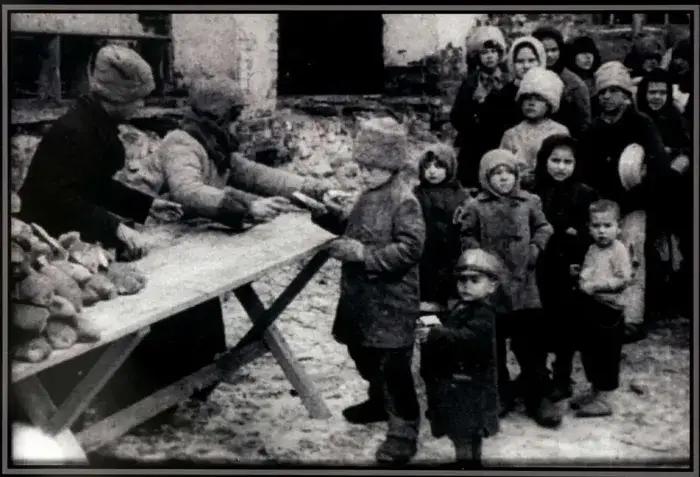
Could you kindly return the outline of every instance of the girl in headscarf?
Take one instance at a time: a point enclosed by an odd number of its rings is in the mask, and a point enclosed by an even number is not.
[[[589,98],[593,97],[595,85],[594,73],[601,64],[601,58],[599,50],[593,39],[586,36],[581,36],[572,40],[567,47],[566,58],[566,67],[571,71],[581,78],[588,88]]]
[[[583,80],[566,67],[565,54],[565,45],[562,34],[556,29],[551,27],[540,27],[533,33],[534,37],[540,40],[545,48],[547,68],[559,75],[564,85],[560,109],[552,118],[567,127],[574,138],[578,138],[591,125],[591,107],[590,94]]]

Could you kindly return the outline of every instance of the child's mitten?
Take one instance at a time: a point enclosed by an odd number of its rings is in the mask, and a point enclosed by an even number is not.
[[[105,273],[107,277],[115,286],[119,295],[132,295],[137,293],[145,287],[146,283],[146,278],[135,266],[125,263],[115,262],[110,265]]]
[[[22,343],[14,347],[12,351],[12,355],[14,359],[27,362],[35,363],[45,360],[51,353],[53,349],[45,337],[41,336]]]
[[[339,238],[332,242],[329,247],[329,253],[332,257],[344,262],[360,262],[364,260],[364,245],[360,242],[354,239],[344,238]]]
[[[44,332],[47,340],[53,349],[67,349],[74,345],[78,340],[78,336],[76,331],[72,326],[61,320],[50,320]]]
[[[55,287],[52,281],[44,275],[36,273],[32,273],[19,283],[17,289],[17,294],[16,299],[39,306],[44,306],[48,307],[53,299]]]

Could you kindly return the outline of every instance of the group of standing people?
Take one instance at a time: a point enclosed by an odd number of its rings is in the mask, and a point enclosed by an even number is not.
[[[348,421],[361,424],[388,420],[388,433],[376,453],[379,463],[405,463],[415,455],[421,414],[411,364],[416,334],[421,345],[421,370],[428,398],[427,416],[434,436],[446,435],[454,442],[459,465],[480,466],[482,440],[498,432],[499,418],[511,410],[517,392],[506,365],[507,338],[522,370],[518,379],[528,413],[540,426],[557,427],[563,419],[555,401],[570,397],[573,352],[580,351],[591,391],[570,400],[579,417],[605,416],[613,413],[612,393],[618,386],[620,354],[625,335],[622,295],[633,273],[633,259],[618,237],[621,217],[642,208],[647,214],[647,237],[667,227],[679,235],[684,252],[692,249],[692,188],[688,100],[683,112],[673,103],[673,88],[689,89],[690,56],[687,44],[675,45],[670,72],[653,68],[636,83],[621,61],[602,62],[592,39],[577,39],[566,45],[558,31],[544,27],[509,46],[497,26],[479,27],[469,42],[474,67],[459,90],[450,119],[459,133],[454,146],[439,144],[428,149],[420,160],[420,185],[411,190],[402,172],[410,166],[406,130],[389,118],[367,121],[354,139],[354,153],[365,189],[350,212],[337,205],[330,184],[266,167],[236,155],[237,143],[228,128],[246,106],[241,92],[229,78],[201,78],[190,87],[190,110],[144,167],[138,190],[118,184],[112,175],[124,165],[124,149],[117,136],[117,123],[140,105],[154,87],[150,67],[133,50],[109,45],[98,52],[90,79],[90,93],[52,126],[37,150],[20,193],[24,220],[41,223],[52,235],[78,229],[86,240],[125,248],[135,257],[145,252],[142,239],[128,220],[143,222],[149,214],[206,217],[236,228],[269,220],[293,208],[286,197],[299,190],[325,203],[326,212],[311,215],[315,223],[341,236],[330,244],[330,255],[343,262],[340,297],[333,329],[335,339],[346,346],[361,376],[369,383],[367,400],[342,411]],[[225,347],[220,302],[214,299],[155,326],[97,398],[113,413],[211,362]],[[58,402],[97,358],[94,352],[53,369],[45,378],[48,390]],[[645,176],[619,178],[620,155],[632,143],[644,148]],[[421,309],[436,314],[441,324],[420,329]],[[661,210],[671,203],[687,217],[669,222]],[[546,366],[548,352],[557,353],[553,377]],[[204,399],[213,387],[198,393]]]

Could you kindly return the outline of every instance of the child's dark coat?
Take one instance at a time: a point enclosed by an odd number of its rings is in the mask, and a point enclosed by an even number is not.
[[[479,81],[479,69],[468,75],[458,90],[450,115],[450,121],[458,133],[454,145],[459,148],[458,161],[459,165],[458,178],[465,187],[479,187],[479,180],[478,176],[479,162],[484,153],[498,146],[502,136],[505,131],[519,122],[520,115],[515,99],[515,93],[506,89],[510,83],[504,84],[503,89],[492,91],[482,103],[478,103],[473,97]]]
[[[330,231],[359,241],[365,245],[365,263],[343,263],[340,296],[332,334],[339,342],[349,346],[364,346],[380,348],[399,348],[413,345],[416,322],[419,317],[419,264],[425,240],[425,225],[419,202],[398,173],[389,182],[376,189],[363,193],[346,219],[330,214],[315,218],[314,222]]]
[[[572,176],[561,182],[555,181],[547,171],[546,164],[551,152],[558,146],[575,147],[574,142],[565,136],[551,136],[545,140],[539,152],[535,171],[536,185],[534,192],[541,198],[544,214],[554,231],[538,260],[537,273],[537,281],[542,303],[545,308],[560,310],[565,309],[569,303],[571,290],[576,282],[570,273],[570,264],[581,264],[591,241],[587,226],[590,204],[599,198],[595,190],[579,181],[575,168]],[[566,233],[569,228],[576,230],[576,236]]]
[[[456,209],[469,195],[456,178],[457,166],[454,156],[439,159],[441,163],[445,163],[448,175],[442,184],[433,185],[424,180],[423,172],[430,156],[426,156],[420,165],[420,171],[421,183],[416,187],[414,192],[420,203],[425,220],[426,230],[426,237],[424,249],[420,264],[420,291],[421,301],[444,303],[449,299],[454,297],[456,292],[453,269],[461,251],[459,235],[459,229],[453,222],[453,217]]]
[[[472,302],[458,302],[444,320],[443,324],[431,330],[421,349],[421,370],[426,386],[432,431],[435,437],[446,435],[452,438],[467,438],[492,436],[499,431],[499,406],[496,369],[496,337],[495,332],[497,316],[507,311],[493,296],[483,300]]]

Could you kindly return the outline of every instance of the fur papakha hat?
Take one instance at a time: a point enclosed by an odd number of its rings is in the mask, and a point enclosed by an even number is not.
[[[552,71],[541,67],[537,67],[530,70],[524,75],[516,95],[516,101],[520,100],[521,96],[529,94],[536,94],[544,98],[549,103],[553,114],[557,112],[559,108],[561,99],[564,89],[564,84],[558,75]]]
[[[384,169],[392,171],[400,171],[408,166],[408,137],[406,129],[393,118],[388,117],[384,118],[374,118],[363,121],[358,126],[353,145],[353,158],[360,164]]]
[[[106,45],[99,50],[95,58],[91,72],[88,64],[88,77],[89,91],[102,99],[115,104],[126,104],[146,98],[155,88],[155,83],[150,65],[134,50],[120,45]]]

